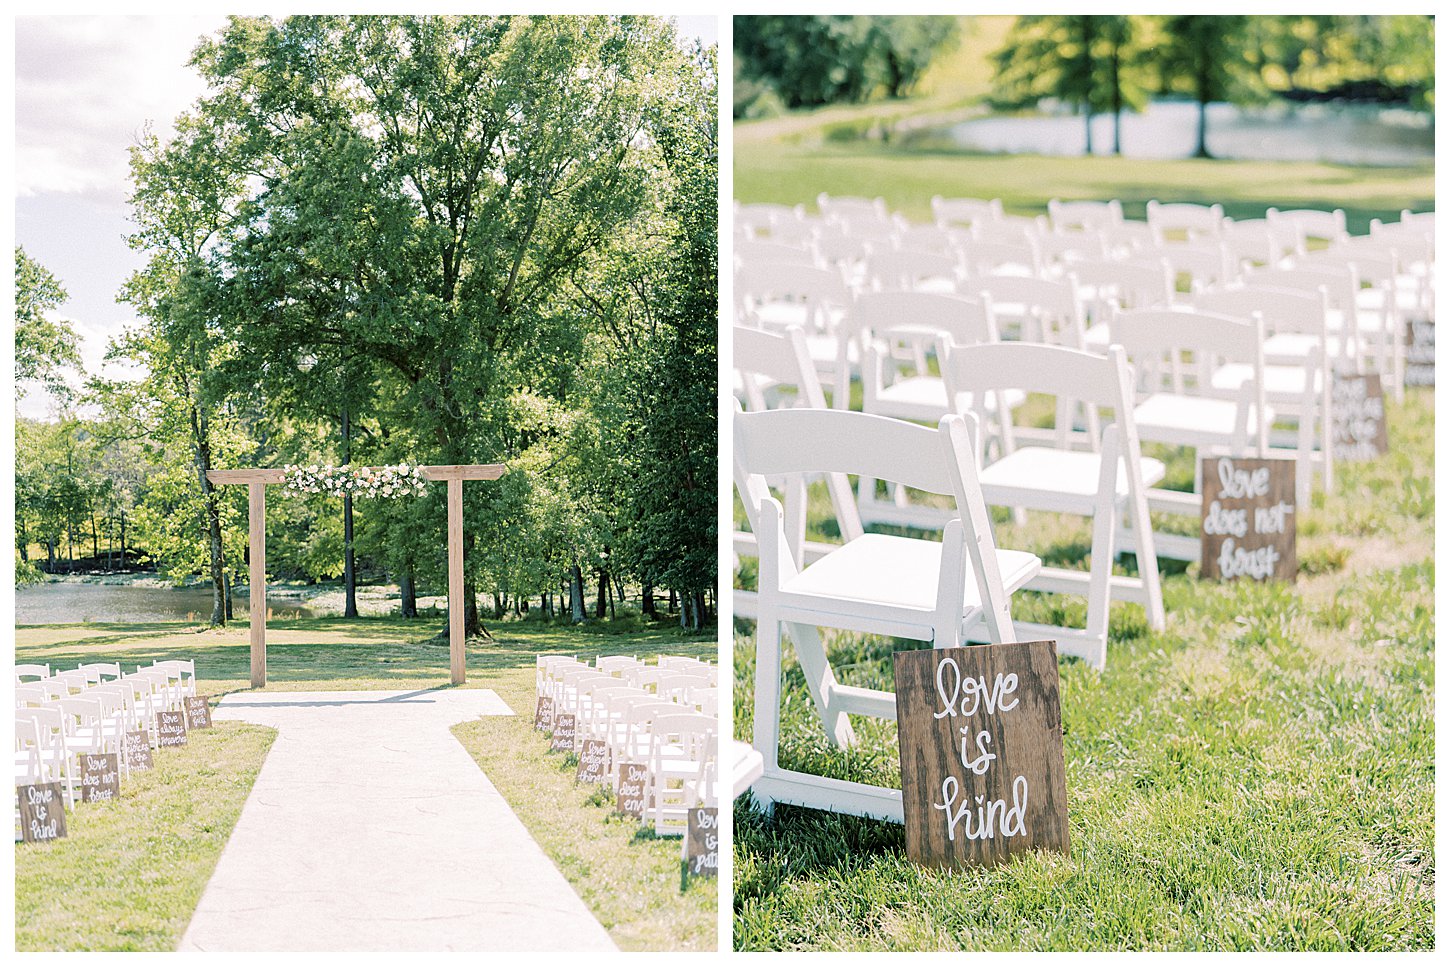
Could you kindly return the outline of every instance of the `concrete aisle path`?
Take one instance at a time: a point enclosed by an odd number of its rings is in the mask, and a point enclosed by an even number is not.
[[[214,711],[215,719],[244,720],[280,730],[179,947],[184,950],[245,951],[268,950],[614,950],[613,942],[448,728],[476,716],[513,714],[493,691],[453,689],[415,692],[264,692],[226,696]]]

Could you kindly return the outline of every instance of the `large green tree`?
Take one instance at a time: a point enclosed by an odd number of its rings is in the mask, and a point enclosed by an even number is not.
[[[25,395],[27,382],[40,382],[56,395],[64,397],[70,393],[64,377],[65,370],[81,366],[77,337],[72,325],[51,316],[68,297],[60,282],[46,268],[26,254],[22,246],[16,246],[14,275],[15,289],[15,376],[17,397]]]
[[[1208,146],[1208,108],[1211,103],[1221,101],[1240,103],[1261,98],[1264,90],[1261,49],[1255,38],[1259,18],[1239,15],[1179,15],[1162,17],[1155,61],[1164,88],[1188,93],[1198,106],[1194,157],[1211,158]]]

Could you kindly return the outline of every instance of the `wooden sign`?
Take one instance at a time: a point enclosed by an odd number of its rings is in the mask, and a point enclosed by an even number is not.
[[[22,840],[26,842],[45,842],[67,836],[62,788],[59,782],[16,786],[21,823]]]
[[[1382,382],[1379,374],[1353,375],[1335,374],[1331,398],[1332,430],[1331,447],[1334,461],[1363,462],[1384,454],[1388,451],[1388,438]]]
[[[553,732],[553,699],[548,697],[540,697],[537,702],[534,720],[534,729],[548,733]]]
[[[713,807],[698,807],[687,810],[687,831],[684,840],[684,850],[687,875],[713,877],[718,875],[718,857],[719,839],[718,810]]]
[[[98,754],[81,753],[80,757],[82,802],[89,803],[107,801],[120,797],[119,757],[116,753]]]
[[[148,733],[144,730],[126,732],[124,750],[126,765],[131,769],[149,769],[153,767],[152,751],[150,746]]]
[[[645,764],[627,762],[619,764],[616,807],[618,812],[640,818],[644,816],[646,808],[645,798],[647,785],[648,771]]]
[[[1250,458],[1204,457],[1201,461],[1202,487],[1201,558],[1200,575],[1206,579],[1230,580],[1239,578],[1294,581],[1297,574],[1295,506],[1295,461],[1291,458]]]
[[[576,781],[592,783],[603,783],[608,781],[608,744],[603,740],[585,739],[580,755],[576,777]]]
[[[207,698],[199,697],[186,697],[184,704],[184,708],[187,730],[206,729],[212,726]]]
[[[1434,366],[1435,362],[1435,324],[1433,320],[1423,319],[1407,320],[1405,339],[1405,367],[1404,382],[1406,386],[1433,386],[1435,382]]]
[[[576,727],[576,716],[571,713],[561,713],[555,719],[550,751],[557,751],[572,752],[574,748],[574,743]]]
[[[925,866],[952,868],[995,865],[1032,848],[1068,852],[1069,837],[1056,645],[1051,641],[898,652],[893,655],[907,855]]]
[[[158,726],[158,746],[163,747],[172,747],[185,745],[187,740],[185,716],[182,712],[170,711],[163,711],[157,714]]]

